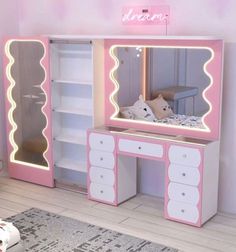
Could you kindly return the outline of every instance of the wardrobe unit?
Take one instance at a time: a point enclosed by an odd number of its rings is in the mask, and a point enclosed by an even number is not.
[[[94,72],[101,70],[101,66],[96,66],[96,71],[94,68],[96,64],[93,59],[94,55],[99,58],[101,53],[96,48],[100,46],[101,41],[93,41],[88,38],[63,38],[53,37],[49,38],[40,37],[36,38],[22,38],[10,39],[5,42],[4,53],[5,77],[6,105],[8,144],[8,169],[11,177],[49,186],[54,186],[56,181],[60,186],[75,185],[86,189],[86,130],[94,126],[94,111],[100,116],[100,107],[97,103],[94,110],[95,101],[93,97],[94,89]]]
[[[223,40],[204,37],[110,36],[73,37],[63,36],[49,37],[13,39],[6,40],[4,52],[7,130],[8,138],[8,169],[11,177],[48,186],[76,186],[88,191],[88,199],[116,206],[137,194],[138,167],[141,159],[157,161],[156,165],[162,163],[164,170],[164,207],[163,211],[165,218],[199,227],[217,212],[221,107],[223,51]],[[171,101],[179,106],[164,118],[160,118],[146,105],[153,103],[158,96],[165,104],[162,108],[164,112],[172,106]],[[163,97],[169,102],[163,101]]]

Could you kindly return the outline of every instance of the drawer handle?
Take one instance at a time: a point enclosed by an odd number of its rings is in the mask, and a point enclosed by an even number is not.
[[[183,158],[187,158],[187,154],[183,154],[182,156]]]
[[[186,211],[183,209],[181,209],[181,212],[184,213]]]
[[[137,148],[140,150],[143,148],[140,146]]]
[[[100,140],[100,144],[103,144],[103,142],[104,141]]]
[[[182,176],[185,177],[186,175],[186,173],[182,173]]]
[[[185,193],[183,191],[182,196],[185,196]]]
[[[100,178],[103,179],[103,175],[100,175]]]
[[[103,190],[100,190],[100,193],[103,194]]]
[[[100,157],[100,161],[103,161],[103,157]]]

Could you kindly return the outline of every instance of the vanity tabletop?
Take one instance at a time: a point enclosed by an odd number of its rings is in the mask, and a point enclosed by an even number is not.
[[[143,131],[132,129],[128,129],[116,127],[104,126],[94,128],[89,130],[100,132],[105,134],[109,132],[110,133],[115,135],[124,136],[134,136],[147,138],[151,139],[162,140],[166,141],[184,143],[198,145],[205,146],[211,143],[212,141],[200,139],[198,139],[186,137],[179,135],[171,135],[159,134]]]

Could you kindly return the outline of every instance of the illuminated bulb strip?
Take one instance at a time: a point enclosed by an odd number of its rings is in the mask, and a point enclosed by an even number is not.
[[[11,40],[7,42],[5,48],[5,52],[9,60],[9,62],[6,68],[6,76],[10,83],[10,85],[7,90],[7,96],[9,103],[10,101],[11,106],[8,112],[8,119],[12,127],[11,131],[9,133],[9,140],[13,148],[13,150],[10,154],[10,161],[13,162],[14,162],[15,153],[18,151],[18,147],[14,140],[14,134],[17,129],[17,125],[14,120],[13,117],[13,113],[16,107],[16,104],[13,98],[12,97],[12,91],[15,85],[15,80],[12,78],[11,73],[11,68],[15,61],[10,52],[10,47],[12,40]]]
[[[207,99],[205,92],[213,85],[213,79],[209,72],[206,69],[208,64],[213,60],[214,56],[214,52],[211,48],[207,47],[181,46],[176,47],[172,46],[160,46],[140,45],[112,45],[109,51],[109,54],[114,61],[115,62],[115,66],[111,69],[109,76],[115,87],[114,91],[110,94],[109,99],[111,103],[115,109],[115,111],[110,117],[111,120],[120,121],[130,122],[130,120],[128,119],[115,117],[118,115],[119,111],[119,107],[114,97],[117,93],[119,89],[119,84],[115,78],[114,76],[114,72],[118,69],[119,65],[119,60],[116,56],[114,52],[115,49],[119,47],[124,47],[141,48],[139,47],[148,48],[165,48],[176,49],[180,48],[184,49],[188,48],[189,49],[205,49],[210,51],[212,56],[211,57],[204,65],[203,68],[204,73],[210,78],[210,84],[204,89],[203,94],[202,93],[203,98],[209,106],[209,110],[202,118],[202,122],[205,128],[204,129],[187,127],[188,126],[176,125],[170,125],[162,123],[144,121],[142,120],[132,120],[132,123],[138,124],[140,123],[148,125],[153,125],[168,128],[176,128],[189,130],[194,131],[211,132],[210,128],[206,125],[205,120],[206,116],[212,111],[212,105],[210,101]]]
[[[11,123],[12,128],[9,133],[9,141],[13,148],[13,150],[10,154],[10,160],[11,162],[19,164],[36,168],[44,170],[49,170],[49,166],[44,166],[26,162],[17,160],[15,159],[15,155],[19,148],[14,139],[14,135],[17,129],[17,125],[14,120],[13,115],[13,113],[16,107],[16,103],[13,98],[12,93],[12,91],[15,85],[15,81],[12,76],[11,73],[11,68],[13,65],[15,61],[13,57],[10,52],[10,47],[13,42],[20,41],[38,42],[42,44],[44,48],[44,54],[40,62],[41,67],[42,66],[41,62],[45,56],[45,47],[43,43],[39,40],[8,40],[5,46],[5,53],[7,57],[9,60],[9,62],[6,67],[6,76],[10,83],[10,85],[7,90],[7,96],[8,100],[11,105],[11,106],[8,112],[8,118],[10,125]],[[45,134],[43,132],[43,134],[47,142],[47,148],[43,155],[48,165],[49,163],[45,155],[45,154],[48,150],[49,146],[49,143],[47,138]],[[46,119],[46,126],[43,131],[44,132],[46,128],[48,125],[48,119],[46,115],[42,109],[41,110],[44,115]],[[46,79],[46,72],[44,66],[43,68],[45,72],[45,78],[43,82],[40,84],[41,88]],[[47,96],[45,90],[42,90],[45,92],[46,98],[45,106],[43,106],[43,108],[46,106],[47,102]]]
[[[49,144],[45,132],[48,127],[48,121],[46,112],[44,112],[45,107],[46,108],[48,101],[48,97],[47,93],[44,89],[43,86],[47,78],[47,73],[45,68],[43,64],[43,61],[46,56],[46,49],[44,44],[40,41],[44,49],[44,53],[43,56],[40,61],[40,64],[43,69],[44,73],[44,79],[40,85],[40,87],[45,95],[45,102],[43,106],[41,107],[41,111],[44,116],[45,116],[46,120],[46,125],[44,129],[43,128],[42,133],[45,138],[47,142],[47,147],[43,154],[43,156],[47,163],[47,164],[49,168],[49,163],[47,159],[46,154],[49,149]]]
[[[119,90],[119,84],[114,76],[115,71],[117,70],[120,64],[119,65],[119,60],[114,53],[114,50],[116,46],[112,46],[109,51],[110,56],[111,56],[115,63],[114,67],[111,70],[109,76],[112,81],[113,82],[115,87],[113,91],[109,97],[109,99],[112,105],[114,106],[115,110],[115,111],[111,117],[114,117],[118,115],[119,111],[119,107],[114,98],[115,94],[117,94]]]
[[[213,83],[213,79],[212,77],[207,70],[207,65],[213,60],[214,56],[214,52],[213,50],[209,48],[210,52],[211,50],[211,55],[212,55],[210,59],[205,63],[203,69],[204,67],[204,70],[205,74],[209,77],[210,81],[210,83],[203,91],[202,95],[204,100],[208,103],[209,107],[209,109],[207,113],[203,115],[202,120],[202,122],[204,125],[208,130],[210,133],[210,129],[205,123],[205,118],[206,118],[208,114],[210,114],[212,110],[212,106],[211,102],[207,99],[206,94],[207,91],[212,87]]]

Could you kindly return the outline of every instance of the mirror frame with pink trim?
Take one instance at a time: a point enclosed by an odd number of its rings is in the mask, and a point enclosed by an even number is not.
[[[128,39],[107,39],[104,41],[105,53],[105,125],[128,129],[132,128],[141,131],[161,134],[174,135],[210,140],[218,140],[220,135],[222,84],[223,49],[223,40],[204,37],[154,37],[149,39],[138,39],[134,38]],[[206,76],[208,80],[206,86],[200,93],[201,98],[208,107],[207,111],[200,117],[200,121],[201,127],[194,127],[188,124],[183,124],[169,123],[170,120],[164,120],[169,122],[167,123],[160,120],[155,121],[151,120],[143,120],[138,117],[132,119],[121,116],[123,108],[118,101],[119,91],[123,90],[123,94],[126,87],[125,81],[121,81],[124,70],[119,72],[123,63],[121,59],[118,55],[118,51],[138,50],[142,53],[141,57],[142,63],[140,66],[141,71],[136,71],[131,75],[141,74],[140,78],[142,83],[140,88],[140,83],[134,84],[134,89],[137,88],[140,95],[147,105],[150,98],[150,91],[147,95],[147,90],[149,90],[148,83],[147,71],[145,71],[145,66],[147,70],[147,53],[152,50],[161,49],[178,49],[198,51],[205,50],[209,52],[209,56],[202,66],[202,71]],[[130,109],[135,105],[132,101]],[[172,117],[172,122],[176,117]],[[186,71],[184,68],[182,72]],[[195,89],[193,87],[190,91]],[[127,111],[130,113],[134,111]],[[123,79],[127,78],[123,76]],[[120,94],[120,99],[122,98]]]

